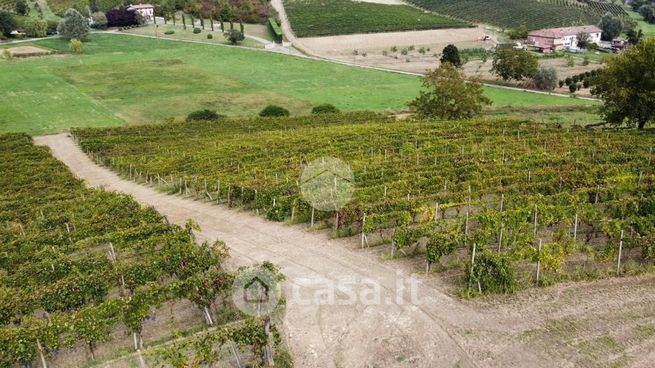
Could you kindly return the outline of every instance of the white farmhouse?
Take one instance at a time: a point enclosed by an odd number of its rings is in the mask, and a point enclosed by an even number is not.
[[[133,10],[137,13],[141,15],[144,19],[146,23],[150,23],[154,18],[154,9],[153,5],[149,4],[138,4],[134,5],[130,5],[126,8],[129,10]]]
[[[544,29],[530,32],[528,35],[528,43],[544,52],[546,52],[569,49],[577,50],[578,34],[585,33],[589,35],[589,42],[600,46],[602,30],[598,27],[591,24],[586,26],[568,27]]]

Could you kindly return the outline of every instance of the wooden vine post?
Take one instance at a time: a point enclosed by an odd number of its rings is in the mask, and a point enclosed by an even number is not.
[[[624,231],[622,229],[620,235],[619,248],[617,262],[617,275],[620,275],[621,267],[622,252],[623,248]]]
[[[365,231],[366,221],[366,214],[364,214],[363,217],[362,223],[361,242],[361,246],[363,249],[364,245],[369,246],[367,236]]]
[[[533,233],[536,237],[537,232],[538,222],[538,209],[537,205],[535,205],[534,216],[534,226]]]
[[[578,214],[576,213],[574,218],[574,222],[573,237],[574,242],[577,241],[578,222]]]
[[[541,263],[541,259],[542,243],[542,239],[539,239],[538,248],[537,262],[536,271],[536,282],[538,286],[539,284],[540,279]]]
[[[266,338],[266,344],[264,347],[264,359],[266,366],[272,367],[275,365],[273,357],[273,350],[270,343],[271,327],[270,316],[266,316],[264,320],[264,331]]]
[[[474,270],[476,253],[476,243],[474,243],[473,246],[472,250],[471,263],[469,281],[468,286],[469,292],[471,288],[471,283],[473,279],[474,274]],[[479,281],[478,284],[479,286]]]
[[[37,349],[41,363],[42,368],[46,368],[48,367],[46,359],[44,354],[42,345],[39,339],[37,337],[36,341]]]

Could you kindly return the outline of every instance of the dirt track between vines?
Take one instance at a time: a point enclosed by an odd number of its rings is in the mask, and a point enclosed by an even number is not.
[[[197,233],[200,240],[224,240],[231,250],[233,264],[245,264],[267,260],[277,263],[288,278],[283,291],[289,297],[285,326],[297,367],[598,367],[612,366],[650,367],[655,356],[654,275],[621,278],[595,282],[584,282],[522,292],[515,295],[475,301],[462,301],[447,295],[437,276],[419,274],[416,294],[422,303],[410,304],[409,292],[399,297],[396,291],[396,278],[408,278],[417,271],[406,261],[385,261],[373,250],[362,250],[350,239],[333,240],[324,232],[311,232],[300,226],[291,226],[269,222],[253,214],[159,192],[153,188],[122,179],[109,170],[92,162],[66,134],[35,137],[36,144],[49,146],[54,156],[68,165],[71,171],[92,186],[129,194],[145,205],[152,206],[174,223],[182,224],[188,219],[194,220],[202,229]],[[355,285],[355,292],[364,294],[372,288],[363,285],[375,283],[380,285],[380,303],[367,303],[360,299],[353,303],[338,303],[352,299],[342,291],[336,291],[336,303],[299,302],[293,295],[297,291],[304,301],[324,289],[316,284],[308,285],[309,280]]]

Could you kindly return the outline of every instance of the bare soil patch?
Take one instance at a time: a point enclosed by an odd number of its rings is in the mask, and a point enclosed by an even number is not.
[[[15,57],[29,57],[47,55],[53,53],[51,50],[41,48],[34,46],[20,46],[18,47],[8,48],[8,51]]]
[[[427,46],[440,51],[447,45],[452,43],[461,48],[472,47],[490,47],[496,44],[492,41],[481,41],[482,37],[489,33],[482,27],[467,28],[398,32],[363,34],[345,35],[325,37],[315,37],[299,39],[305,47],[312,51],[315,55],[328,58],[335,57],[340,57],[353,54],[353,50],[360,50],[379,54],[393,46],[400,48],[412,46],[418,47]]]

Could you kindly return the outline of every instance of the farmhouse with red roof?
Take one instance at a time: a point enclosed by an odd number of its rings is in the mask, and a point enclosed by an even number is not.
[[[544,52],[546,52],[569,49],[578,49],[578,35],[582,33],[588,34],[590,43],[600,44],[602,31],[599,27],[592,25],[555,28],[544,29],[533,31],[528,34],[528,43]]]

